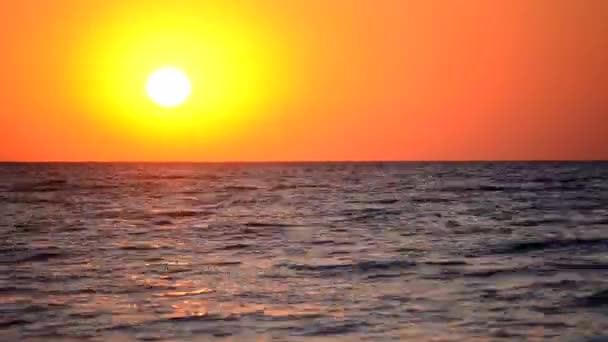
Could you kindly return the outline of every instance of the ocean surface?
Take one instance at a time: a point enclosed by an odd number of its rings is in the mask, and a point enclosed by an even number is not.
[[[32,340],[197,341],[608,341],[608,163],[322,163],[264,164],[0,164],[0,341]]]

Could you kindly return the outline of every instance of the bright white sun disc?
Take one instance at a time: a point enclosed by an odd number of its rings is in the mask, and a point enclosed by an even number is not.
[[[185,73],[178,69],[174,68],[163,68],[156,71],[149,76],[146,87],[148,96],[156,103],[164,107],[174,107],[184,102],[190,94],[191,90],[191,85],[189,80]]]

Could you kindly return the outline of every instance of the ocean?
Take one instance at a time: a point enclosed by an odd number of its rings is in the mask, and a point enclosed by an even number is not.
[[[465,163],[369,163],[228,163],[224,164],[152,163],[94,163],[0,164],[0,341],[106,341],[608,341],[608,163],[595,162]]]

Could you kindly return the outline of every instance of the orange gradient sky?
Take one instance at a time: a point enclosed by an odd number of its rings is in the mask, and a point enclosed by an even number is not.
[[[0,69],[0,160],[25,161],[148,161],[417,160],[608,159],[608,1],[602,0],[378,0],[289,0],[227,1],[133,0],[24,0],[0,2]],[[145,80],[151,72],[166,65],[178,66],[192,79],[192,94],[185,104],[174,109],[161,108],[145,97]]]

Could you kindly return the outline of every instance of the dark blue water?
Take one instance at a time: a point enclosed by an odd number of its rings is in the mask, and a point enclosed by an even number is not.
[[[608,338],[608,163],[322,163],[312,164],[0,164],[0,341],[31,339],[58,340],[335,341],[445,341],[536,340],[599,341]]]

